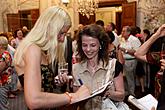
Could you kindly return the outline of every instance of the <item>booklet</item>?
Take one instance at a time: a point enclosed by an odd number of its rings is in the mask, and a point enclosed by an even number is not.
[[[137,99],[133,96],[131,94],[128,98],[128,101],[141,110],[151,110],[152,107],[155,107],[156,110],[158,102],[151,94],[149,94],[139,99]]]
[[[112,81],[110,81],[108,82],[102,86],[92,92],[91,95],[79,101],[82,101],[93,97],[103,92],[104,92],[108,85],[111,86],[112,85]]]

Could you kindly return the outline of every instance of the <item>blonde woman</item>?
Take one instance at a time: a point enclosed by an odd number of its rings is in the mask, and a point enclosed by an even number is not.
[[[26,37],[19,45],[16,51],[15,56],[15,66],[18,73],[19,74],[24,74],[24,91],[25,99],[27,106],[31,109],[49,108],[53,108],[64,105],[74,103],[80,100],[85,97],[90,95],[89,90],[84,86],[83,86],[75,93],[69,93],[67,92],[63,94],[61,94],[49,93],[51,92],[43,87],[46,87],[43,82],[44,79],[46,79],[45,73],[41,70],[41,65],[46,65],[51,62],[51,63],[55,61],[55,60],[59,62],[65,62],[64,57],[65,35],[71,26],[71,21],[70,17],[67,12],[63,9],[55,6],[49,8],[40,16],[32,30],[30,31]],[[60,74],[59,77],[61,83],[64,83],[68,81],[68,78],[66,74]],[[49,76],[53,76],[51,71],[47,66],[47,72],[49,72]],[[53,77],[52,79],[51,77],[49,85],[53,84]],[[51,87],[53,86],[48,86]]]

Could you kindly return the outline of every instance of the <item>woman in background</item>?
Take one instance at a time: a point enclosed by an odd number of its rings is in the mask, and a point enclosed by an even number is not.
[[[114,36],[113,32],[109,31],[107,33],[110,39],[109,46],[108,44],[109,57],[111,58],[115,58],[122,64],[124,64],[125,60],[123,56],[122,51],[121,52],[120,48],[116,47],[113,43],[113,42],[115,39],[115,34]]]
[[[14,31],[14,39],[11,40],[11,46],[16,49],[21,41],[23,40],[23,33],[21,29],[18,29]]]

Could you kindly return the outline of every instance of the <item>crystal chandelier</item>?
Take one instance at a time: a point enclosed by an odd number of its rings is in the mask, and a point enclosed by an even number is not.
[[[99,0],[78,0],[78,12],[84,16],[85,14],[88,18],[88,16],[93,15],[94,15],[94,14],[98,7]]]

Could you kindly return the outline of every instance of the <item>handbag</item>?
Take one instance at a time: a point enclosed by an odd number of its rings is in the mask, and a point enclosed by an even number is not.
[[[102,98],[102,109],[100,110],[130,110],[128,105],[126,103],[122,102],[117,102],[113,101],[109,98]],[[105,83],[111,80],[113,81],[113,79],[115,72],[116,59],[112,59],[109,61],[108,70],[106,76]],[[113,89],[115,89],[114,84],[115,83],[111,84],[110,88]]]

